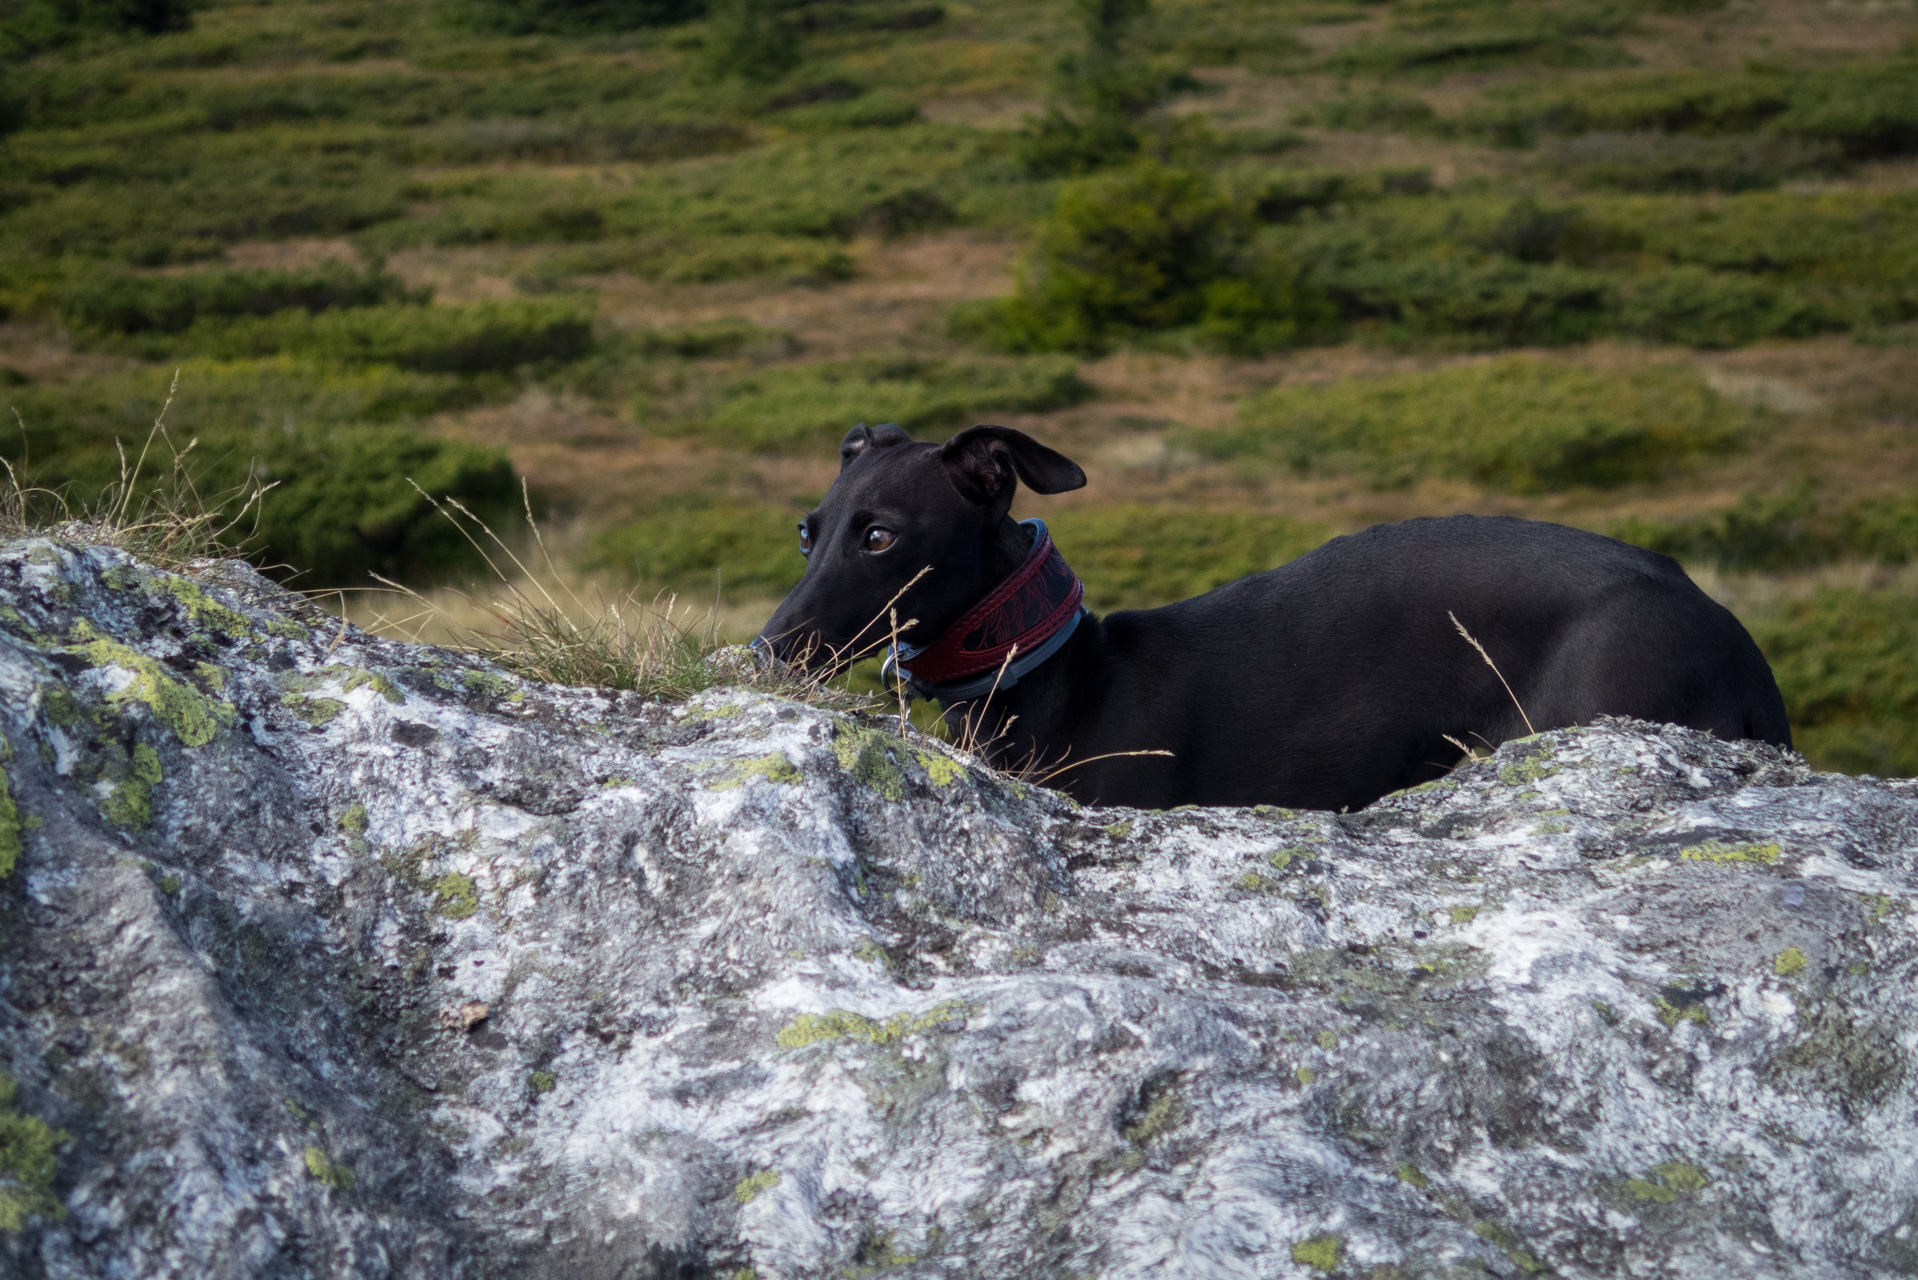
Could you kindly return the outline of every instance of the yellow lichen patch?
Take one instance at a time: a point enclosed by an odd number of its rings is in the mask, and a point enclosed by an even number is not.
[[[1498,775],[1499,781],[1508,785],[1525,785],[1535,783],[1560,772],[1560,765],[1552,760],[1549,751],[1512,762],[1500,768]]]
[[[554,1090],[557,1084],[556,1074],[547,1070],[535,1070],[529,1074],[529,1087],[531,1092],[536,1095],[548,1093]]]
[[[1338,1048],[1339,1040],[1335,1032],[1329,1029],[1321,1029],[1316,1036],[1316,1041],[1321,1049],[1329,1052]]]
[[[369,822],[368,811],[362,803],[355,802],[346,809],[340,817],[339,826],[350,835],[361,835],[367,830]]]
[[[862,785],[879,793],[884,799],[897,802],[904,797],[904,777],[897,761],[896,752],[903,749],[903,745],[879,733],[842,724],[836,730],[831,749],[840,766]]]
[[[932,1030],[950,1022],[963,1020],[968,1010],[963,1002],[949,1001],[936,1006],[923,1015],[897,1014],[881,1022],[844,1010],[832,1010],[822,1014],[802,1014],[778,1033],[777,1042],[782,1049],[798,1049],[827,1040],[850,1039],[871,1044],[885,1044],[910,1034]]]
[[[253,635],[254,627],[244,615],[215,600],[194,582],[178,575],[157,573],[149,580],[152,586],[174,598],[194,625],[213,629],[235,637]]]
[[[1681,1006],[1674,1004],[1663,997],[1656,997],[1655,1004],[1659,1020],[1668,1027],[1676,1027],[1680,1021],[1691,1021],[1702,1025],[1709,1022],[1709,1015],[1703,1005],[1695,1003]]]
[[[780,1185],[781,1175],[776,1169],[766,1169],[740,1180],[733,1189],[736,1201],[742,1205],[751,1203],[762,1193]]]
[[[144,827],[151,821],[151,795],[153,787],[163,779],[158,753],[149,745],[143,743],[134,745],[123,777],[111,783],[102,810],[109,820],[122,827]]]
[[[1774,962],[1775,973],[1780,976],[1790,976],[1798,973],[1807,968],[1809,962],[1805,953],[1799,947],[1793,946],[1778,954]]]
[[[764,778],[774,783],[797,784],[803,781],[803,775],[783,753],[773,753],[753,759],[734,763],[731,768],[730,776],[714,785],[711,790],[721,791],[739,788],[755,778]]]
[[[965,773],[963,766],[940,753],[916,749],[915,756],[927,775],[933,786],[944,788],[963,780]]]
[[[446,919],[461,920],[472,917],[478,911],[478,896],[475,881],[470,877],[457,872],[449,872],[434,884],[436,899],[435,908],[438,914]]]
[[[1295,1076],[1301,1086],[1309,1086],[1316,1082],[1317,1076],[1315,1070],[1307,1066],[1301,1066],[1295,1071]]]
[[[1636,1199],[1655,1203],[1668,1204],[1676,1202],[1680,1196],[1694,1194],[1709,1185],[1709,1179],[1693,1165],[1680,1161],[1662,1163],[1653,1167],[1646,1178],[1628,1178],[1625,1189]]]
[[[68,1136],[35,1117],[15,1110],[16,1084],[12,1076],[0,1071],[0,1230],[20,1231],[32,1215],[58,1219],[64,1216],[64,1207],[54,1195],[55,1150]]]
[[[333,1161],[323,1149],[315,1145],[309,1145],[304,1150],[304,1162],[310,1175],[331,1189],[338,1191],[352,1190],[356,1180],[351,1170],[344,1165]]]
[[[310,725],[318,727],[330,722],[346,709],[346,704],[334,699],[311,697],[298,693],[288,693],[281,698],[281,702],[298,718]]]
[[[125,645],[100,635],[83,619],[74,626],[75,642],[65,648],[96,666],[114,666],[126,671],[133,677],[127,685],[108,694],[106,700],[111,707],[136,702],[147,706],[159,722],[169,729],[185,746],[198,747],[211,741],[221,726],[233,723],[238,713],[227,703],[209,698],[188,684],[170,676],[157,661]]]
[[[1722,864],[1737,863],[1775,864],[1782,853],[1782,847],[1776,842],[1749,842],[1731,843],[1709,840],[1698,845],[1683,848],[1678,856],[1684,860],[1709,862]]]
[[[1329,1273],[1337,1269],[1343,1251],[1343,1239],[1335,1235],[1322,1235],[1295,1243],[1291,1248],[1291,1256],[1294,1261],[1323,1272]]]
[[[1451,923],[1458,925],[1471,923],[1475,918],[1480,908],[1476,906],[1466,905],[1450,907],[1449,916]]]
[[[1104,832],[1109,836],[1116,839],[1123,839],[1128,837],[1132,834],[1134,826],[1131,822],[1121,821],[1110,824],[1103,828]]]
[[[511,680],[484,671],[470,670],[463,674],[462,683],[467,690],[494,699],[502,699],[509,702],[523,702],[525,693]]]
[[[23,824],[17,805],[11,795],[10,781],[6,771],[0,767],[0,878],[10,874],[23,850],[22,838]]]
[[[1422,1189],[1429,1185],[1429,1178],[1413,1164],[1405,1163],[1398,1166],[1394,1175],[1400,1180],[1412,1186]]]

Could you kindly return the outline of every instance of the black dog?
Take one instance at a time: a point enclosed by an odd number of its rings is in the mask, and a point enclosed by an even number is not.
[[[1092,617],[1079,606],[1080,586],[1038,523],[1008,518],[1017,480],[1043,495],[1079,488],[1086,480],[1079,466],[1014,429],[977,425],[942,445],[914,442],[897,426],[858,427],[842,442],[842,473],[799,530],[808,569],[754,644],[810,666],[886,639],[888,604],[909,627],[896,660],[915,692],[938,699],[955,729],[968,714],[996,761],[1073,765],[1057,777],[1079,801],[1149,807],[1267,803],[1325,809],[1355,807],[1444,773],[1461,759],[1460,748],[1617,713],[1789,746],[1788,717],[1767,663],[1739,621],[1700,591],[1673,560],[1599,535],[1546,523],[1465,516],[1408,520],[1339,538],[1288,564],[1163,608]],[[1483,644],[1497,671],[1459,631]]]

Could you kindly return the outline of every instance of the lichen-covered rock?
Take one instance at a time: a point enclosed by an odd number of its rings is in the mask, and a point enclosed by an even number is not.
[[[888,728],[753,694],[714,692],[681,706],[526,684],[467,656],[368,638],[230,563],[178,578],[112,553],[31,541],[0,546],[0,1273],[33,1277],[153,1277],[1502,1276],[1865,1277],[1918,1271],[1917,789],[1814,773],[1777,750],[1624,722],[1539,736],[1360,813],[1083,811]]]

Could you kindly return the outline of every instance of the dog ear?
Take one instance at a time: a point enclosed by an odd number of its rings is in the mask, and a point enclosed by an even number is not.
[[[976,501],[988,501],[1009,489],[1015,477],[1036,493],[1053,494],[1080,488],[1087,482],[1083,470],[1071,460],[1017,430],[983,423],[964,430],[943,445],[940,455],[958,489]]]
[[[889,423],[870,428],[862,422],[848,432],[842,440],[840,451],[843,471],[857,457],[870,449],[890,447],[897,445],[911,443],[911,437],[896,424]]]

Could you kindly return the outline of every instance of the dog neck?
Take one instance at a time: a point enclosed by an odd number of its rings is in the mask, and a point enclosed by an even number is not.
[[[1055,548],[1042,520],[1025,520],[1017,529],[1030,539],[1028,549],[1012,571],[993,590],[930,643],[919,647],[901,645],[889,650],[885,665],[897,671],[918,696],[937,699],[944,708],[960,701],[990,696],[995,690],[1009,690],[1042,665],[1067,643],[1083,618],[1083,586]]]

